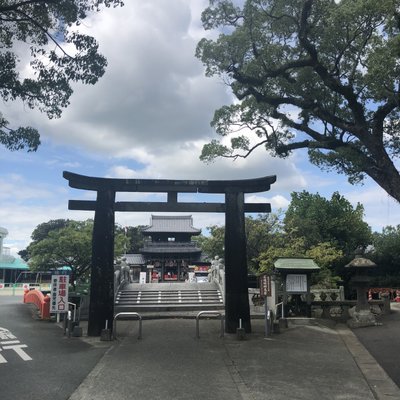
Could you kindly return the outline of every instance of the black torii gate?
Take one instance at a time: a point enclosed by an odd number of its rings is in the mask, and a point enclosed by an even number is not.
[[[225,318],[226,322],[225,329],[227,333],[235,333],[241,319],[244,330],[249,333],[251,329],[247,281],[247,263],[244,213],[271,212],[270,203],[244,203],[244,194],[268,191],[276,180],[276,176],[268,176],[254,179],[236,180],[173,180],[141,179],[115,179],[90,177],[64,171],[63,176],[72,188],[97,191],[97,201],[79,200],[69,200],[69,210],[80,210],[95,211],[92,248],[91,285],[88,330],[88,336],[99,336],[107,321],[111,329],[114,314],[114,240],[115,212],[212,212],[225,213]],[[115,201],[116,192],[146,192],[150,193],[161,192],[167,193],[167,202],[133,202]],[[178,193],[200,193],[225,194],[225,203],[212,203],[178,202]]]

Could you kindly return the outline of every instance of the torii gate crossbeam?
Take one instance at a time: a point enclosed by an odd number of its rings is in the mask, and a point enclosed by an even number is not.
[[[88,336],[98,336],[107,323],[111,327],[114,314],[114,266],[114,234],[115,212],[144,212],[214,212],[225,213],[225,328],[227,333],[235,333],[241,319],[245,332],[251,332],[247,282],[247,263],[244,212],[270,212],[271,208],[269,203],[244,203],[244,193],[266,192],[276,180],[276,175],[253,179],[237,180],[173,180],[139,179],[114,179],[83,176],[65,171],[62,176],[69,181],[69,186],[73,188],[97,191],[97,201],[69,200],[69,209],[95,211],[92,250],[91,287],[88,332]],[[167,202],[115,202],[116,192],[167,192]],[[178,202],[178,193],[217,193],[225,195],[225,203],[192,203]]]

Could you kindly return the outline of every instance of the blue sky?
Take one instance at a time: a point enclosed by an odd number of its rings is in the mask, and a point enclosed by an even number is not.
[[[216,136],[209,124],[216,108],[233,101],[229,90],[221,81],[205,77],[203,67],[194,55],[197,42],[209,33],[203,31],[200,22],[200,14],[207,4],[205,0],[148,0],[144,2],[127,2],[122,9],[108,9],[96,15],[78,28],[94,36],[100,44],[100,51],[108,58],[108,69],[96,86],[75,85],[71,103],[60,119],[48,121],[40,112],[30,110],[19,102],[2,103],[2,111],[13,126],[30,125],[37,127],[41,131],[42,144],[36,153],[10,152],[0,148],[1,170],[0,176],[1,190],[0,225],[10,232],[4,244],[11,248],[13,254],[27,246],[33,229],[40,223],[59,218],[84,219],[94,217],[92,212],[68,211],[68,199],[94,198],[94,194],[70,189],[61,174],[65,170],[98,177],[179,179],[238,179],[277,175],[277,181],[268,192],[254,195],[248,200],[270,202],[274,211],[288,206],[291,192],[305,190],[329,197],[337,190],[354,204],[361,202],[365,208],[365,219],[377,232],[387,225],[397,225],[400,220],[400,206],[373,182],[368,179],[364,186],[350,186],[345,176],[322,172],[308,162],[305,152],[298,152],[284,160],[272,158],[260,148],[246,160],[218,160],[210,166],[200,162],[199,157],[202,146]],[[118,213],[115,220],[122,225],[148,224],[151,213]],[[195,214],[194,225],[199,228],[223,223],[223,214]],[[154,198],[150,193],[119,196],[124,199]],[[27,57],[21,48],[21,69],[26,67]]]

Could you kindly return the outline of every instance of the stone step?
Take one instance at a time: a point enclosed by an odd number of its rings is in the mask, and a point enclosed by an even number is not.
[[[123,294],[116,295],[116,304],[129,303],[168,303],[193,303],[210,302],[223,303],[222,296],[218,294],[200,295],[191,295],[185,296],[173,295],[163,296],[165,295],[157,296],[147,296],[133,295],[127,296]]]
[[[117,299],[126,300],[154,300],[161,299],[165,300],[174,299],[178,299],[187,300],[203,298],[204,299],[221,299],[222,301],[222,297],[219,293],[215,293],[205,294],[204,293],[198,294],[166,294],[168,295],[162,294],[158,295],[158,294],[145,295],[137,294],[129,294],[119,293],[116,297]]]
[[[195,312],[213,310],[225,311],[223,304],[217,304],[197,303],[195,304],[153,304],[147,305],[143,304],[127,305],[115,305],[114,310],[115,314],[122,312],[154,312],[158,313],[167,312],[188,312],[192,311]]]
[[[193,310],[202,310],[223,309],[224,306],[222,294],[216,286],[212,285],[196,286],[190,285],[158,285],[156,288],[154,284],[148,285],[132,285],[132,284],[118,291],[115,302],[115,311],[121,312],[128,311],[149,311],[182,310],[186,311]]]

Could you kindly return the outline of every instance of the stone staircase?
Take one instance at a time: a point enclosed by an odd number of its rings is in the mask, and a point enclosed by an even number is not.
[[[217,285],[212,283],[154,283],[150,284],[130,284],[126,285],[116,294],[114,313],[121,312],[158,311],[185,311],[222,310],[224,307],[223,297]]]

